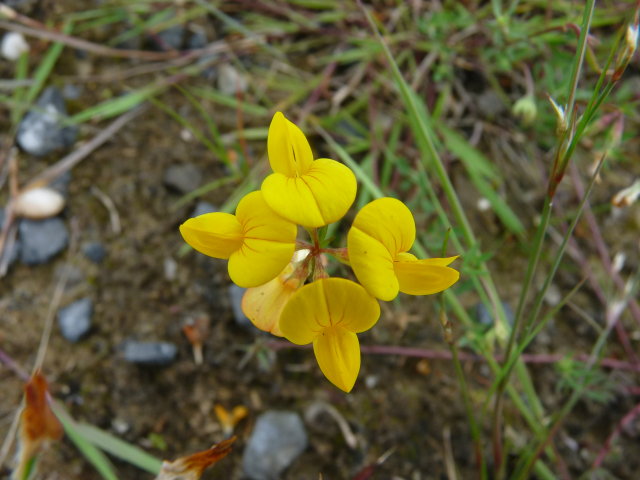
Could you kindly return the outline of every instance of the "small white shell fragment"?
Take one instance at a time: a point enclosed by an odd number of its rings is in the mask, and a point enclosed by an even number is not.
[[[29,51],[29,45],[22,34],[15,32],[8,32],[3,36],[0,49],[2,56],[9,60],[15,61],[20,57],[22,53]]]
[[[65,205],[65,200],[62,194],[55,190],[45,187],[28,189],[20,193],[17,198],[14,205],[15,215],[30,219],[43,219],[55,216],[62,211]]]

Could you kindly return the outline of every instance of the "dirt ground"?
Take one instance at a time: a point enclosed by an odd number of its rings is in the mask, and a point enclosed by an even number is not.
[[[344,417],[358,442],[350,448],[336,421],[326,412],[304,420],[311,444],[286,472],[285,479],[351,478],[391,450],[385,462],[375,468],[373,478],[446,479],[446,446],[449,442],[462,479],[474,478],[475,468],[469,430],[453,366],[449,360],[423,360],[401,356],[364,355],[358,382],[352,394],[343,394],[323,378],[309,349],[270,350],[267,336],[237,324],[231,309],[225,263],[193,252],[178,254],[183,244],[177,227],[190,216],[197,201],[175,209],[179,195],[162,184],[167,167],[187,163],[201,168],[204,184],[225,175],[225,165],[195,139],[185,137],[182,126],[152,106],[73,170],[63,217],[68,227],[77,225],[71,247],[49,264],[32,267],[16,264],[0,282],[0,346],[19,366],[28,371],[34,361],[53,294],[63,266],[74,267],[61,304],[89,295],[94,301],[93,327],[89,337],[73,345],[54,326],[43,370],[54,394],[75,418],[107,430],[163,459],[198,451],[225,438],[213,406],[247,406],[250,415],[235,428],[238,439],[234,451],[203,478],[241,479],[241,453],[257,416],[267,409],[288,409],[304,415],[320,404],[331,405]],[[620,417],[637,403],[637,373],[605,368],[611,388],[605,402],[587,398],[579,403],[558,435],[555,446],[573,479],[586,471]],[[446,351],[432,298],[404,298],[384,305],[378,327],[360,336],[362,345],[399,345]],[[490,214],[471,215],[483,247],[497,253],[489,263],[505,301],[515,308],[526,257],[517,241],[505,233]],[[587,353],[598,335],[572,308],[565,308],[527,353]],[[597,213],[610,252],[637,252],[628,256],[625,273],[638,268],[637,245],[640,217],[638,206],[615,219],[609,212]],[[39,469],[45,479],[91,480],[100,478],[67,439],[47,450]],[[640,427],[637,421],[622,432],[605,464],[612,477],[588,477],[632,479],[640,467]],[[170,341],[180,348],[175,362],[165,367],[140,367],[123,361],[121,343],[131,338],[146,341]],[[508,197],[530,233],[543,188],[536,178],[522,177],[506,185]],[[23,381],[11,370],[0,365],[0,438],[4,438],[21,401]],[[556,364],[535,364],[530,369],[545,407],[552,413],[570,393],[561,388]],[[639,162],[611,165],[595,190],[592,206],[606,205],[612,195],[640,173]],[[210,331],[204,342],[204,364],[194,364],[192,348],[181,329],[187,321],[204,315],[210,320]],[[464,361],[474,400],[480,405],[493,376],[481,361]],[[568,258],[555,284],[557,290],[567,293],[582,277],[581,269]],[[58,158],[36,159],[25,154],[19,156],[20,180],[25,181]],[[603,308],[587,286],[573,303],[602,323]],[[576,242],[596,271],[602,271],[592,247],[587,224],[579,225]],[[451,173],[468,208],[473,210],[478,196],[469,187],[461,169],[454,162]],[[525,441],[527,428],[507,403],[508,437],[514,443]],[[104,243],[108,256],[99,266],[89,261],[78,247],[89,240]],[[199,117],[181,96],[170,90],[159,97],[197,124]],[[114,202],[122,231],[114,234],[108,211],[91,191],[96,186]],[[66,51],[53,82],[73,82],[75,54]],[[72,109],[92,104],[107,85],[83,83],[83,93]],[[204,194],[200,199],[220,206],[233,191],[232,185]],[[114,458],[121,479],[152,477]],[[559,208],[574,209],[577,201],[569,182],[559,197]],[[266,162],[265,141],[249,142],[255,161]],[[496,155],[497,167],[525,176],[524,168]],[[639,332],[629,315],[621,318],[631,332],[632,349],[638,352]],[[625,353],[614,335],[605,356],[624,359]],[[469,290],[459,291],[464,304],[471,312],[478,300]],[[225,112],[220,129],[235,129],[233,111]],[[96,72],[108,71],[110,60],[101,58],[94,67]],[[97,126],[81,128],[81,139],[92,137]],[[175,275],[166,275],[167,262],[177,264]],[[8,117],[2,116],[2,132],[8,132]],[[320,137],[310,137],[314,146],[321,143]],[[452,317],[457,336],[463,333]],[[193,86],[208,80],[195,78]]]

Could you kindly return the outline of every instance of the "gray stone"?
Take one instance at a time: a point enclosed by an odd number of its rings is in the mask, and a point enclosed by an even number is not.
[[[198,216],[208,213],[212,213],[218,211],[217,207],[210,203],[205,201],[199,201],[196,206],[192,214],[192,218]]]
[[[221,64],[218,69],[218,77],[217,81],[218,89],[223,93],[230,96],[235,94],[238,92],[246,92],[248,88],[248,81],[245,75],[238,71],[235,67],[230,64]]]
[[[64,126],[63,121],[67,116],[65,101],[57,87],[47,87],[37,101],[35,107],[29,111],[19,125],[16,137],[17,142],[24,151],[36,156],[44,156],[59,149],[72,147],[77,135],[77,128],[72,126]]]
[[[243,455],[242,464],[244,473],[253,480],[274,480],[280,478],[282,472],[287,469],[300,454],[307,448],[308,440],[304,425],[299,415],[295,412],[279,411],[268,411],[259,416]]]
[[[155,38],[159,48],[163,50],[169,49],[180,50],[182,47],[185,35],[185,29],[180,25],[175,25],[158,33]]]
[[[84,254],[88,259],[97,264],[101,263],[107,255],[107,251],[103,244],[99,242],[89,242],[84,244],[82,250]]]
[[[494,326],[495,322],[494,320],[493,311],[489,311],[485,305],[481,302],[475,305],[475,318],[478,324],[479,324],[485,328],[488,329]],[[508,324],[512,326],[514,322],[514,313],[509,304],[502,302]]]
[[[68,340],[72,342],[76,342],[85,337],[91,328],[91,319],[93,311],[93,304],[91,298],[87,297],[77,301],[59,310],[57,316],[58,322],[62,335]]]
[[[188,41],[188,49],[201,49],[205,47],[209,43],[206,35],[202,32],[193,32],[190,37]]]
[[[166,342],[142,342],[129,340],[124,342],[123,347],[123,354],[124,358],[127,362],[141,365],[156,366],[165,366],[171,364],[175,359],[177,355],[177,348],[174,344]]]
[[[82,93],[82,88],[78,86],[70,84],[65,84],[62,90],[62,94],[65,99],[70,100],[78,100]]]
[[[253,327],[253,325],[249,318],[246,316],[242,310],[242,299],[246,289],[238,286],[235,284],[230,284],[228,292],[232,310],[235,322],[239,325],[243,327]]]
[[[56,217],[43,220],[30,220],[24,219],[20,221],[18,229],[21,244],[20,251],[20,258],[22,263],[29,265],[38,265],[46,262],[66,248],[69,240],[69,233],[62,219]]]
[[[493,90],[485,90],[484,92],[477,96],[476,101],[478,109],[486,118],[492,119],[506,112],[507,108],[501,97]]]
[[[170,166],[165,172],[164,177],[164,184],[168,187],[181,193],[187,193],[193,191],[201,184],[202,176],[199,168],[191,164],[179,164]]]

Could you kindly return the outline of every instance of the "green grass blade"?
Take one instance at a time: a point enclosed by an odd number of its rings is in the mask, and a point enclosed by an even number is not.
[[[69,118],[68,124],[77,124],[85,122],[89,120],[98,119],[102,120],[113,117],[130,110],[137,106],[158,92],[160,87],[154,86],[150,86],[131,92],[119,97],[99,103],[84,110]]]
[[[80,432],[76,423],[67,413],[60,404],[54,402],[52,408],[56,416],[62,424],[66,434],[69,438],[83,455],[94,467],[105,480],[118,480],[118,476],[115,472],[114,468],[106,455],[87,440]]]
[[[122,440],[92,425],[79,423],[75,426],[78,433],[87,441],[94,446],[139,468],[152,474],[158,474],[162,465],[162,461],[146,452],[138,447]]]

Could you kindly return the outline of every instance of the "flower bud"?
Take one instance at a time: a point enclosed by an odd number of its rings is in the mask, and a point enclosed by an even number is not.
[[[528,125],[532,123],[536,118],[537,114],[537,107],[534,99],[532,95],[525,95],[519,99],[515,102],[512,108],[512,114],[521,119],[524,125]]]

